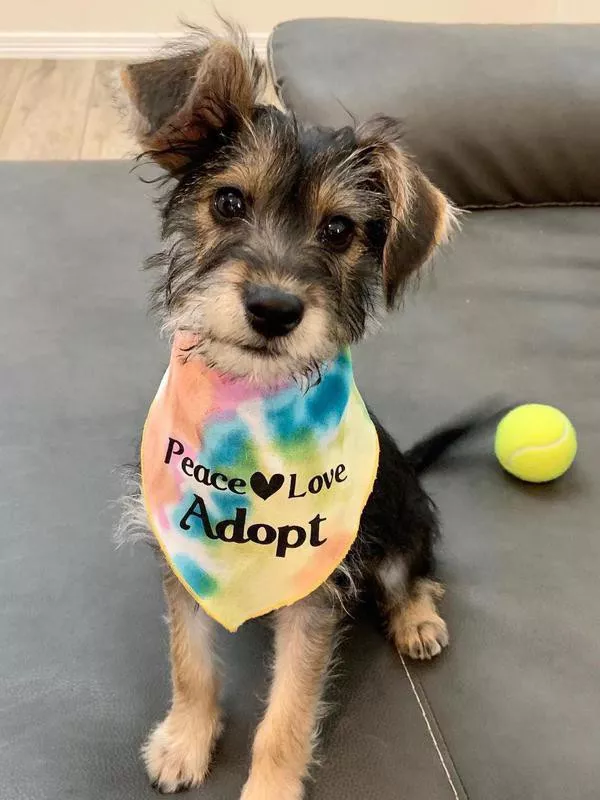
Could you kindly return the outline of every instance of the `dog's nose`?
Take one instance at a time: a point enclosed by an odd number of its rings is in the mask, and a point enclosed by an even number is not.
[[[266,286],[251,285],[246,288],[244,300],[248,319],[253,329],[265,337],[270,338],[287,335],[300,323],[304,310],[304,305],[301,299],[295,295],[274,287]]]

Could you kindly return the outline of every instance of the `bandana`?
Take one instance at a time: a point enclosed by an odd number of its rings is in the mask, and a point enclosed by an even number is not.
[[[345,558],[357,535],[362,512],[373,487],[379,459],[378,436],[354,381],[349,350],[342,351],[335,360],[323,367],[321,380],[307,390],[294,381],[268,388],[216,373],[191,352],[195,337],[179,331],[174,340],[170,362],[148,414],[144,430],[141,453],[143,495],[151,527],[172,570],[204,610],[231,632],[245,621],[293,603],[317,589]]]

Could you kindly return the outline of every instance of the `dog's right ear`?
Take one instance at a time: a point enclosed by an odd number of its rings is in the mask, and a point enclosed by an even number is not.
[[[397,120],[379,115],[364,123],[357,131],[360,145],[372,153],[380,179],[390,204],[391,215],[387,238],[383,253],[383,274],[386,299],[389,310],[393,308],[409,276],[428,260],[438,245],[445,241],[456,219],[456,210],[440,190],[431,183],[402,148],[402,128]]]
[[[218,38],[201,31],[195,31],[180,52],[172,52],[154,60],[130,65],[122,70],[121,79],[132,107],[134,133],[143,150],[164,168],[175,174],[190,161],[210,136],[223,131],[233,131],[250,118],[266,82],[266,70],[256,55],[253,47],[239,30],[231,29],[227,38]]]

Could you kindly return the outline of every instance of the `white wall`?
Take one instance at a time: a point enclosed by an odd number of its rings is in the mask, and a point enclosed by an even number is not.
[[[250,32],[266,33],[279,21],[296,17],[327,16],[349,16],[418,21],[525,22],[539,21],[600,22],[600,0],[215,0],[220,12],[243,23]],[[210,0],[1,0],[0,32],[84,32],[95,33],[118,32],[168,32],[176,30],[178,16],[203,24],[215,25]]]

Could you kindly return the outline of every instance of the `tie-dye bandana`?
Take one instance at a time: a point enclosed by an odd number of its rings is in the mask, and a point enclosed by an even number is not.
[[[350,352],[344,351],[323,370],[321,381],[307,390],[293,381],[267,390],[244,380],[219,375],[190,353],[191,335],[178,332],[173,345],[170,364],[148,414],[142,442],[142,488],[150,524],[168,562],[186,588],[207,613],[232,632],[246,621],[297,601],[323,584],[345,557],[357,535],[361,514],[373,487],[380,453],[376,431],[354,382]]]

